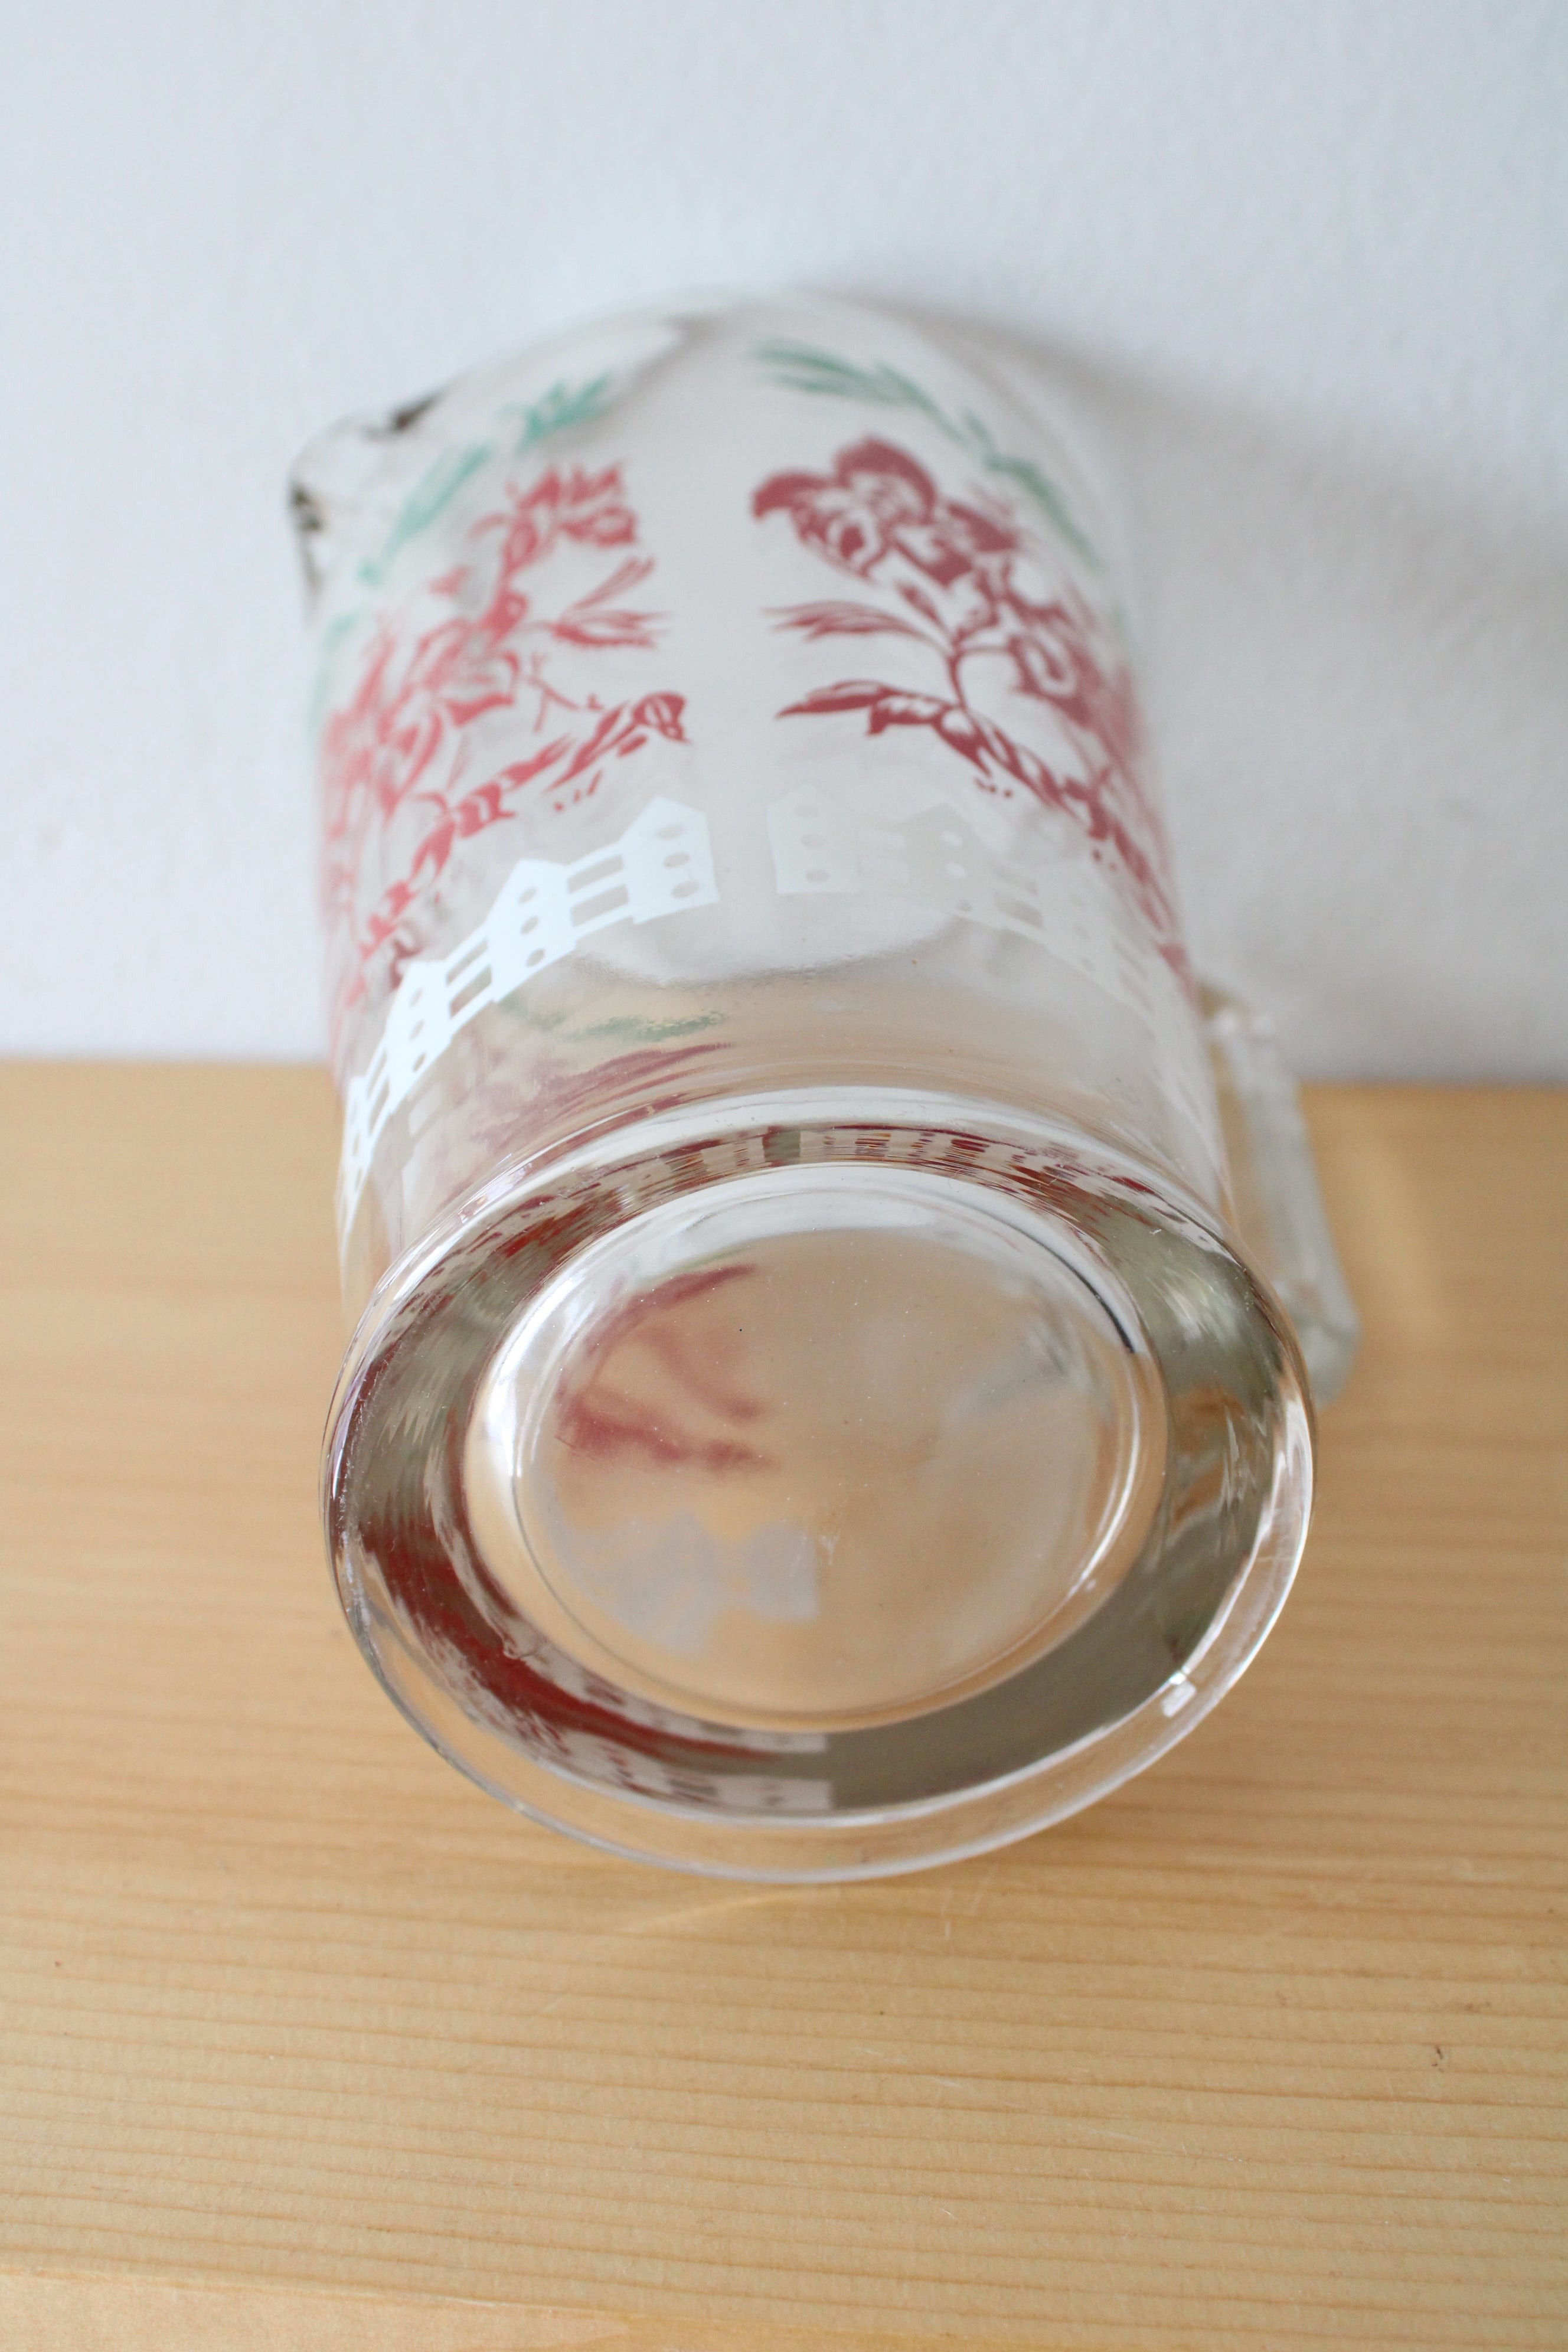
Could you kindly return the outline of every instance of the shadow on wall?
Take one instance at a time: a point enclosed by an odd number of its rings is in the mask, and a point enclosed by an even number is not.
[[[1173,833],[1190,940],[1199,967],[1272,1015],[1300,1074],[1441,1079],[1568,1079],[1568,964],[1562,914],[1568,872],[1568,516],[1544,520],[1446,491],[1414,476],[1082,359],[1005,338],[997,347],[1055,372],[1087,420],[1125,501],[1149,721]]]

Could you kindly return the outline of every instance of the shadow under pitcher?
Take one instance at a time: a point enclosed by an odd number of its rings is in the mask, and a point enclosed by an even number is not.
[[[1237,1678],[1279,1610],[1303,1546],[1313,1473],[1309,1365],[1321,1394],[1342,1377],[1354,1340],[1291,1091],[1261,1024],[1196,990],[1185,954],[1101,512],[1044,372],[1016,354],[852,305],[794,299],[687,304],[585,328],[388,416],[334,428],[299,461],[293,507],[310,581],[332,1059],[345,1113],[339,1220],[353,1339],[330,1415],[323,1513],[342,1606],[384,1688],[438,1750],[512,1806],[617,1852],[702,1871],[772,1880],[869,1876],[959,1856],[1021,1835],[1085,1805],[1165,1751]]]

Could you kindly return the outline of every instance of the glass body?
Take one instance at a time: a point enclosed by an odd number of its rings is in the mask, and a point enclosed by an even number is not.
[[[340,1209],[346,1298],[359,1321],[328,1429],[324,1512],[343,1605],[384,1685],[441,1750],[511,1803],[645,1858],[757,1877],[855,1876],[939,1860],[1020,1834],[1086,1802],[1169,1747],[1237,1677],[1279,1607],[1301,1549],[1311,1486],[1310,1409],[1296,1333],[1236,1235],[1209,1036],[1186,961],[1102,520],[1037,380],[964,342],[851,306],[795,301],[693,306],[589,328],[389,417],[328,434],[300,462],[294,501],[313,587],[332,1056],[346,1113]]]

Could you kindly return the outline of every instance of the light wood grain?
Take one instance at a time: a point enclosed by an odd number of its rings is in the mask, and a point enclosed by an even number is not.
[[[376,1691],[336,1612],[316,1526],[316,1444],[341,1342],[330,1230],[333,1112],[317,1072],[28,1066],[2,1072],[0,1691],[0,2345],[40,2352],[203,2346],[482,2352],[598,2345],[650,2352],[906,2346],[944,2337],[976,2347],[1562,2347],[1568,2341],[1564,1832],[1567,1818],[1568,1097],[1539,1093],[1320,1090],[1310,1104],[1330,1201],[1368,1335],[1350,1393],[1324,1421],[1319,1517],[1296,1597],[1251,1675],[1172,1759],[1084,1817],[995,1857],[869,1888],[748,1892],[619,1865],[513,1820],[426,1751]]]

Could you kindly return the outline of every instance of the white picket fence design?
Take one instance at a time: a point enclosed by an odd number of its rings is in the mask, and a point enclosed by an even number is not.
[[[1170,970],[1124,919],[1111,887],[1085,856],[1069,856],[1030,870],[996,858],[952,809],[933,806],[893,827],[868,824],[822,788],[807,784],[768,805],[766,822],[779,896],[881,894],[962,917],[1041,946],[1134,1013],[1150,1033],[1155,1063],[1167,1095],[1201,1133],[1213,1134],[1215,1116],[1197,1019]],[[643,810],[616,842],[569,864],[524,858],[512,869],[484,921],[446,957],[411,963],[392,1000],[383,1036],[364,1073],[347,1084],[338,1195],[340,1231],[346,1236],[386,1123],[468,1022],[605,929],[718,903],[709,826],[700,811],[661,796]]]
[[[1167,1096],[1212,1143],[1215,1118],[1197,1016],[1166,963],[1125,914],[1113,887],[1086,855],[1071,855],[1031,869],[994,857],[970,827],[947,806],[932,806],[892,826],[869,824],[823,788],[808,783],[768,806],[767,820],[776,887],[780,895],[876,893],[950,913],[1040,945],[1135,1013],[1150,1034],[1155,1065]]]
[[[709,829],[701,812],[661,796],[647,805],[615,843],[568,864],[525,857],[513,867],[484,921],[445,957],[409,964],[392,1000],[382,1038],[365,1071],[347,1083],[338,1194],[340,1233],[347,1234],[386,1123],[467,1024],[602,929],[627,921],[638,924],[718,902]]]

